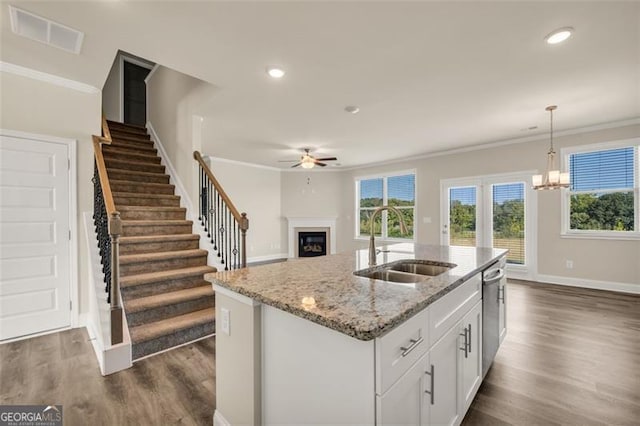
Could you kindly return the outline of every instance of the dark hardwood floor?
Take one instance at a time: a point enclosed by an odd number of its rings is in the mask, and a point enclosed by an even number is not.
[[[640,296],[519,281],[513,281],[508,284],[508,335],[463,422],[464,426],[477,425],[640,425]]]
[[[71,330],[8,344],[0,345],[0,404],[63,404],[64,425],[211,425],[215,404],[215,338],[210,338],[138,361],[132,368],[106,377],[101,376],[96,358],[85,328]]]
[[[640,425],[640,297],[607,292],[512,281],[508,287],[508,336],[463,422],[464,426],[477,425]],[[215,402],[215,340],[211,338],[136,362],[133,368],[107,377],[101,376],[87,333],[83,328],[12,343],[0,345],[0,404],[63,404],[65,425],[211,425]]]

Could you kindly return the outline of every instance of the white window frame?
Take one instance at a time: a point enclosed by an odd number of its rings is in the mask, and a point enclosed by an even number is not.
[[[371,175],[359,176],[354,177],[355,191],[355,203],[354,226],[355,233],[354,238],[357,240],[367,240],[371,237],[368,235],[360,235],[360,181],[374,179],[383,179],[383,205],[386,205],[387,201],[388,188],[387,186],[388,178],[392,177],[410,175],[414,175],[414,181],[413,230],[411,238],[393,238],[387,236],[388,230],[388,211],[381,212],[382,220],[381,237],[375,236],[378,241],[399,242],[415,242],[417,238],[417,208],[418,182],[416,169],[410,169],[408,170],[398,171]]]
[[[571,154],[609,150],[628,147],[634,147],[634,183],[633,188],[635,205],[634,210],[634,231],[578,230],[570,229],[570,198],[572,194],[584,191],[573,192],[568,189],[561,189],[562,193],[561,202],[561,238],[568,238],[600,239],[621,240],[629,240],[640,239],[640,138],[632,138],[623,140],[599,143],[586,145],[562,148],[561,155],[563,166],[563,171],[570,171],[569,159]],[[621,192],[618,190],[605,190],[600,192]]]

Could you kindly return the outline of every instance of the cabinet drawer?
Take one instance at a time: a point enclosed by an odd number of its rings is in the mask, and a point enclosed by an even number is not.
[[[429,307],[429,348],[435,343],[458,321],[481,299],[482,294],[481,290],[482,282],[481,273],[478,273],[461,285],[431,305]]]
[[[375,341],[376,377],[376,394],[382,395],[423,355],[429,350],[428,322],[429,318],[428,308],[417,314],[395,329]]]

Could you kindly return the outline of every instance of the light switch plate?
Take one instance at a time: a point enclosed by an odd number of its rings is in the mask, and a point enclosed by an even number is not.
[[[221,312],[221,331],[227,335],[230,335],[230,313],[228,309],[222,307]]]

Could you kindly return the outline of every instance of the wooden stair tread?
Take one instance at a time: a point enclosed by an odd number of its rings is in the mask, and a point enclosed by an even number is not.
[[[162,198],[173,199],[180,198],[179,196],[170,194],[163,194],[141,193],[136,193],[122,192],[114,191],[112,196],[139,198]],[[142,206],[137,206],[140,207]]]
[[[120,127],[128,127],[130,128],[142,130],[146,132],[147,131],[146,127],[139,125],[136,124],[119,122],[111,120],[106,120],[110,128],[111,126]]]
[[[189,250],[167,251],[163,252],[145,253],[126,255],[120,256],[120,265],[125,265],[133,263],[140,263],[152,261],[159,261],[168,259],[179,258],[183,259],[193,257],[208,256],[208,250],[196,249],[191,249]]]
[[[161,212],[172,211],[179,212],[186,212],[186,208],[182,207],[164,206],[148,206],[128,205],[124,205],[119,208],[119,210],[124,211],[138,211]],[[170,195],[169,193],[165,195]]]
[[[125,226],[167,226],[184,225],[188,225],[192,226],[194,221],[188,220],[178,220],[174,219],[168,220],[148,220],[144,219],[142,220],[122,220],[122,224]]]
[[[215,296],[211,286],[200,286],[191,288],[179,290],[132,299],[125,302],[127,312],[132,313],[139,312],[144,310],[193,300],[201,298]]]
[[[175,185],[171,184],[161,183],[147,182],[131,181],[116,179],[109,179],[111,185],[115,184],[130,185],[132,184],[138,186],[152,188],[163,188],[170,187],[175,190]],[[174,195],[172,194],[165,194],[168,195]]]
[[[199,240],[200,236],[195,234],[171,234],[167,235],[157,235],[135,236],[120,237],[120,244],[132,244],[158,242],[168,241],[172,242],[176,241],[193,240]]]
[[[107,150],[103,150],[103,154],[105,157],[105,159],[116,161],[130,161],[128,160],[120,160],[116,158],[112,158],[112,156],[119,155],[125,155],[130,158],[134,161],[147,162],[156,162],[159,164],[160,160],[157,154],[150,153],[134,152],[130,150],[117,150],[113,149]]]
[[[132,343],[138,343],[154,339],[164,335],[175,333],[194,326],[200,324],[211,322],[215,322],[215,307],[205,309],[189,313],[142,325],[131,328],[130,333]]]
[[[121,277],[121,288],[147,284],[160,281],[190,277],[201,275],[204,276],[205,274],[218,272],[216,268],[207,265],[162,271],[151,272]]]

